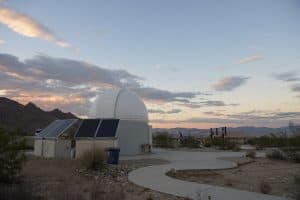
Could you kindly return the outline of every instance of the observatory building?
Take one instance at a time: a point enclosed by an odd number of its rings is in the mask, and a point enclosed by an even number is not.
[[[91,150],[95,148],[106,148],[115,147],[120,148],[120,155],[134,155],[149,151],[152,144],[152,136],[151,127],[148,123],[148,113],[144,103],[136,94],[126,89],[111,89],[103,92],[97,97],[90,113],[91,119],[75,120],[77,119],[57,120],[52,123],[35,136],[35,155],[47,157],[74,157],[78,158],[87,150]]]
[[[114,88],[114,89],[107,90],[100,94],[95,101],[94,105],[92,106],[90,114],[93,119],[86,119],[82,121],[82,123],[75,136],[76,144],[76,157],[79,157],[85,150],[97,147],[105,148],[108,147],[120,147],[120,155],[134,155],[142,153],[145,145],[152,145],[152,138],[151,127],[148,123],[148,113],[144,103],[136,94],[126,89],[118,89]]]

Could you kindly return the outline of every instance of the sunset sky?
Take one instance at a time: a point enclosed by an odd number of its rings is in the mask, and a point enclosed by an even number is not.
[[[105,1],[95,0],[85,1],[63,0],[59,1],[21,0],[0,0],[0,96],[8,97],[25,104],[30,101],[44,109],[49,110],[56,108],[84,117],[88,117],[90,106],[98,94],[106,88],[115,87],[126,87],[136,92],[146,103],[151,121],[154,127],[185,127],[206,128],[220,126],[255,126],[278,127],[285,126],[291,121],[300,123],[300,1],[296,0],[208,1],[196,0],[151,0]]]

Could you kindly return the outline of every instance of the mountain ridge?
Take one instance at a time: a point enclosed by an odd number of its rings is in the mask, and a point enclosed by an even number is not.
[[[0,97],[0,127],[5,129],[9,131],[14,131],[18,129],[23,133],[27,135],[33,135],[38,128],[43,128],[53,121],[57,119],[78,118],[78,117],[71,113],[64,113],[58,109],[54,109],[50,111],[45,111],[31,102],[30,102],[25,105],[21,104],[18,102],[5,97]]]

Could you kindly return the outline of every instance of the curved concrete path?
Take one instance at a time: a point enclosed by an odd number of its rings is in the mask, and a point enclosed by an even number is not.
[[[236,200],[240,199],[247,200],[278,200],[287,199],[287,198],[239,190],[230,188],[185,181],[172,178],[166,175],[166,172],[172,169],[180,170],[187,169],[212,169],[231,168],[236,166],[236,163],[229,161],[222,160],[216,158],[225,157],[239,157],[244,154],[241,152],[206,152],[176,151],[156,149],[154,154],[129,157],[122,157],[123,160],[152,158],[163,159],[170,161],[170,164],[159,165],[140,168],[129,172],[128,179],[135,184],[161,192],[183,197],[187,197],[193,199],[209,199],[208,196],[210,196],[212,200]],[[258,155],[263,157],[263,152]]]

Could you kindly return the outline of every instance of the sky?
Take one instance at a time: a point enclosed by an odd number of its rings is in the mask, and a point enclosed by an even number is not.
[[[109,1],[94,0],[86,1],[63,0],[59,1],[17,0],[0,0],[0,96],[8,97],[24,104],[32,102],[44,109],[49,110],[57,108],[67,112],[71,112],[81,117],[89,117],[91,105],[95,99],[103,90],[115,87],[127,88],[137,93],[144,101],[148,109],[150,121],[153,127],[182,127],[205,128],[224,126],[253,126],[276,127],[286,126],[289,122],[300,123],[300,0],[262,0],[244,1],[234,0],[224,1],[162,0],[143,1],[139,0],[117,1],[113,0]]]

